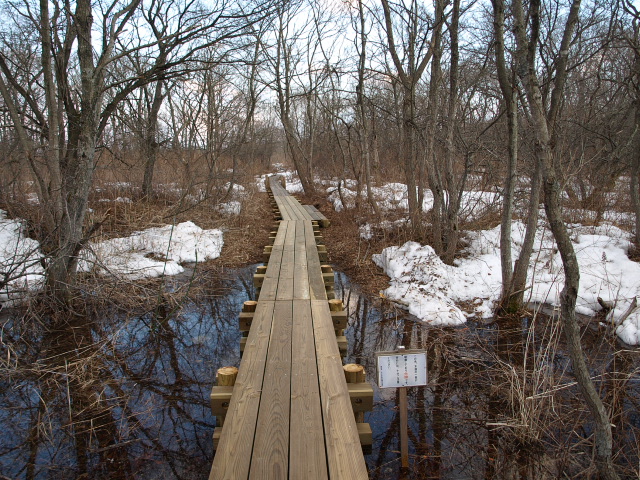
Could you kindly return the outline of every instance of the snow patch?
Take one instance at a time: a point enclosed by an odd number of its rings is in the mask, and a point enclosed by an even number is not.
[[[463,313],[453,302],[450,279],[452,267],[445,265],[430,246],[422,246],[415,242],[407,242],[401,247],[386,247],[380,255],[373,255],[373,261],[384,270],[391,279],[391,285],[382,293],[387,297],[399,303],[408,309],[410,313],[431,324],[438,325],[457,325],[465,323],[466,319]]]
[[[411,313],[432,324],[455,325],[465,320],[450,307],[460,302],[473,302],[476,315],[486,318],[491,316],[501,293],[500,226],[493,229],[466,233],[469,246],[464,250],[465,257],[456,260],[454,267],[443,264],[430,246],[422,246],[412,241],[403,246],[384,249],[381,255],[374,255],[374,261],[391,277],[390,286],[383,294],[406,306]],[[570,229],[580,269],[580,282],[576,310],[580,314],[593,315],[599,310],[598,297],[615,305],[612,316],[614,322],[624,313],[634,298],[640,295],[640,265],[627,257],[631,234],[613,225],[604,224],[596,227],[572,225]],[[536,233],[534,249],[528,271],[528,284],[530,288],[525,295],[525,301],[559,305],[564,276],[561,258],[549,230],[541,226]],[[640,311],[625,320],[616,331],[621,340],[631,345],[640,345]],[[524,240],[525,225],[520,222],[513,222],[511,239],[514,259],[518,257]]]
[[[81,253],[83,259],[79,268],[84,271],[88,271],[94,267],[102,274],[112,274],[134,279],[180,274],[185,270],[179,263],[188,263],[199,262],[219,257],[223,244],[223,234],[220,229],[203,230],[192,222],[185,222],[173,226],[169,225],[137,232],[128,237],[112,239],[91,245],[89,250]]]
[[[19,219],[10,220],[6,218],[6,212],[0,210],[0,302],[11,303],[21,301],[31,293],[40,290],[44,283],[44,269],[41,263],[42,255],[39,244],[36,240],[26,237],[23,226],[23,221]]]
[[[241,212],[241,203],[238,201],[229,201],[231,202],[221,203],[216,207],[219,212],[226,216],[239,215]]]

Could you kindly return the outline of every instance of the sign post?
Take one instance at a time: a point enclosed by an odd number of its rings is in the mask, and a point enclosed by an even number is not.
[[[401,461],[401,465],[404,469],[409,467],[408,456],[408,412],[407,391],[407,387],[399,387],[399,406],[400,428]]]
[[[427,386],[427,359],[425,350],[407,350],[401,345],[396,352],[380,352],[376,353],[378,376],[378,384],[380,388],[399,388],[400,443],[401,447],[401,464],[403,468],[409,468],[408,455],[408,414],[407,387],[414,386]]]

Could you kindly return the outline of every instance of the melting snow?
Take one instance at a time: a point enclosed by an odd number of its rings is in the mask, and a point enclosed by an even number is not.
[[[501,291],[501,274],[499,245],[500,227],[489,230],[468,233],[469,246],[465,250],[465,257],[456,261],[454,266],[444,265],[431,247],[409,242],[401,247],[391,247],[384,249],[381,255],[374,255],[374,261],[391,277],[390,286],[383,294],[406,306],[411,313],[430,323],[454,325],[464,321],[462,314],[455,306],[455,302],[474,302],[476,314],[486,318],[491,316]],[[640,265],[627,257],[630,244],[630,234],[612,225],[604,225],[598,227],[570,226],[581,274],[576,311],[591,316],[599,310],[597,296],[616,305],[611,318],[616,321],[628,307],[635,296],[640,296]],[[525,296],[528,301],[558,305],[564,280],[561,259],[550,232],[541,227],[537,233],[528,275],[529,282],[534,279],[533,284]],[[623,341],[632,345],[640,344],[640,311],[625,320],[615,331]],[[512,237],[513,256],[517,258],[524,239],[525,225],[514,221]]]
[[[91,244],[90,248],[82,253],[83,259],[80,266],[81,270],[87,271],[94,267],[101,273],[108,273],[135,279],[179,274],[185,271],[180,264],[205,261],[219,257],[223,244],[223,234],[221,230],[203,230],[192,222],[185,222],[173,226],[169,225],[137,232],[128,237],[111,239],[103,242]]]
[[[98,273],[123,276],[133,280],[164,275],[174,275],[185,271],[180,264],[198,262],[216,258],[220,255],[223,244],[223,232],[217,229],[204,230],[191,222],[185,222],[173,226],[169,225],[137,232],[128,237],[111,239],[103,242],[93,243],[86,249],[81,252],[80,271],[88,271],[95,268]],[[0,210],[0,302],[11,302],[23,300],[30,292],[41,290],[44,283],[43,258],[38,241],[25,237],[21,220],[7,220],[4,212]]]
[[[40,290],[44,282],[44,270],[40,261],[42,256],[38,242],[25,236],[21,220],[8,220],[4,211],[0,210],[0,302],[12,302],[21,300],[30,292]]]

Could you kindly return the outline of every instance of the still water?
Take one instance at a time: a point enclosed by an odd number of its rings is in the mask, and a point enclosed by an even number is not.
[[[0,392],[0,478],[21,479],[112,478],[206,479],[212,460],[212,434],[216,423],[210,412],[208,397],[217,367],[239,364],[238,314],[243,302],[253,298],[253,266],[231,271],[208,286],[196,302],[176,306],[161,295],[150,310],[133,315],[106,308],[97,312],[94,319],[74,324],[45,335],[37,319],[15,318],[8,314],[2,318]],[[371,479],[380,479],[585,478],[593,475],[587,438],[592,434],[588,416],[569,374],[570,363],[563,349],[557,322],[544,318],[523,319],[506,324],[471,322],[461,329],[430,328],[392,305],[361,295],[344,274],[336,273],[336,295],[347,305],[349,350],[345,362],[363,364],[374,389],[374,410],[364,415],[373,430],[374,444],[366,456]],[[640,386],[638,354],[587,328],[585,340],[594,374],[600,381],[598,385],[613,413],[616,439],[616,463],[624,477],[637,478]],[[427,349],[429,386],[409,389],[409,418],[410,472],[400,471],[397,390],[377,388],[374,352],[394,350],[398,346]]]

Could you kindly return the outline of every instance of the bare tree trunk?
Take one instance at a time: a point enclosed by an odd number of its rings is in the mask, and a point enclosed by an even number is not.
[[[238,159],[239,151],[246,143],[255,121],[255,112],[258,101],[258,93],[256,87],[256,80],[258,72],[259,58],[262,39],[262,30],[256,33],[255,45],[253,51],[253,56],[251,60],[250,67],[249,77],[247,81],[247,101],[245,117],[237,144],[233,154],[233,167],[232,176],[227,189],[226,196],[231,195],[235,183],[238,166]]]
[[[514,70],[510,72],[506,65],[504,47],[504,0],[493,0],[494,20],[495,52],[498,77],[507,114],[508,138],[508,150],[507,175],[505,180],[500,242],[502,277],[502,291],[500,308],[508,313],[516,313],[523,305],[529,263],[532,252],[537,228],[541,183],[541,171],[540,164],[536,162],[535,170],[531,178],[531,182],[525,238],[519,257],[513,266],[511,242],[514,194],[517,181],[518,147],[518,94],[517,81]]]
[[[508,137],[508,151],[507,174],[505,178],[503,197],[503,206],[501,222],[500,250],[501,258],[502,290],[502,300],[508,297],[513,275],[511,240],[514,195],[517,178],[517,166],[518,144],[517,87],[514,78],[510,81],[505,59],[504,42],[504,25],[505,17],[503,0],[493,0],[494,45],[496,61],[496,67],[503,100],[504,107],[507,113]]]
[[[632,163],[630,187],[630,194],[635,216],[635,239],[636,245],[640,246],[640,187],[639,183],[640,169],[640,47],[637,43],[640,31],[640,18],[636,18],[634,35],[636,43],[633,47],[634,60],[632,77],[636,82],[630,82],[633,86],[635,97],[633,102],[635,111],[634,114],[635,126],[634,131],[636,148]]]
[[[551,139],[551,133],[559,110],[566,77],[569,50],[578,19],[581,0],[573,0],[566,22],[556,63],[556,78],[548,113],[546,112],[535,68],[535,56],[539,38],[540,14],[540,0],[531,2],[527,18],[531,23],[531,39],[526,38],[528,32],[522,0],[512,0],[513,12],[515,19],[514,31],[517,43],[518,74],[525,88],[536,139],[536,152],[537,160],[542,167],[545,211],[562,259],[565,278],[564,288],[561,293],[561,318],[576,380],[595,422],[595,454],[596,462],[601,478],[608,480],[618,478],[612,463],[612,436],[611,425],[608,413],[592,381],[580,344],[580,332],[575,316],[575,308],[579,285],[580,272],[572,242],[561,214],[561,190],[555,167]]]
[[[421,210],[418,204],[416,175],[417,167],[416,149],[415,128],[415,85],[409,84],[404,86],[403,102],[402,106],[403,120],[403,132],[402,153],[404,160],[404,168],[407,187],[409,215],[413,229],[418,228],[420,224]]]
[[[504,185],[503,209],[501,221],[500,252],[501,252],[502,290],[502,299],[509,298],[513,274],[511,243],[511,239],[515,188],[517,180],[518,134],[517,95],[514,88],[509,99],[505,99],[508,104],[507,109],[508,135],[508,155],[507,172]]]
[[[456,181],[453,163],[454,159],[454,132],[457,121],[456,111],[458,104],[459,64],[459,49],[458,34],[460,11],[460,0],[453,0],[453,5],[449,30],[451,39],[450,50],[451,58],[449,72],[450,78],[446,133],[446,145],[444,166],[448,197],[443,233],[444,247],[442,258],[445,263],[452,264],[456,253],[459,233],[458,228],[458,217],[460,201],[460,191],[463,186]]]
[[[380,210],[374,197],[372,189],[371,166],[371,153],[369,123],[366,112],[365,97],[365,79],[366,59],[367,37],[365,30],[366,26],[366,22],[364,14],[363,0],[358,0],[358,13],[359,27],[356,27],[360,42],[359,47],[360,51],[358,61],[358,82],[356,88],[356,109],[361,130],[360,135],[360,148],[363,159],[365,174],[365,178],[367,193],[367,200],[376,215],[380,216]]]
[[[636,245],[640,245],[640,184],[639,180],[640,172],[640,148],[636,148],[635,154],[632,165],[630,183],[630,195],[633,208],[635,215],[635,234],[634,236]]]
[[[502,303],[503,308],[508,312],[516,312],[523,306],[526,287],[528,269],[530,260],[533,250],[539,215],[539,208],[542,177],[540,164],[536,162],[535,170],[531,179],[531,189],[528,208],[525,236],[519,257],[515,262],[511,282],[508,291],[508,296],[503,296]]]
[[[287,11],[281,10],[277,21],[276,42],[276,53],[273,62],[275,79],[274,84],[278,101],[278,112],[284,131],[288,149],[301,182],[303,189],[307,194],[315,193],[315,187],[313,183],[313,179],[310,175],[309,164],[304,152],[302,143],[296,130],[291,115],[291,103],[292,99],[291,84],[293,75],[291,46],[288,44],[287,33],[289,26],[285,17]]]
[[[436,3],[436,25],[433,35],[433,55],[429,85],[426,127],[424,128],[425,162],[427,170],[428,183],[433,196],[434,204],[431,212],[432,240],[434,250],[440,255],[443,251],[443,214],[446,202],[446,195],[438,164],[435,157],[435,149],[436,127],[439,108],[439,94],[441,77],[442,35],[442,23],[445,5],[443,1],[439,0]]]
[[[405,177],[407,182],[409,215],[413,229],[421,228],[422,211],[417,190],[416,172],[420,173],[420,164],[418,160],[416,140],[417,131],[416,120],[416,87],[434,53],[434,37],[429,41],[425,38],[419,38],[418,21],[420,13],[416,2],[411,2],[410,8],[404,11],[408,15],[406,36],[408,40],[404,46],[407,65],[400,58],[394,37],[392,13],[387,0],[381,0],[384,14],[384,27],[387,39],[387,46],[395,67],[398,80],[402,88],[402,154],[404,158]],[[420,59],[417,53],[419,42],[430,45],[425,54]],[[435,29],[441,31],[443,18],[437,16]],[[438,7],[442,2],[438,0]],[[421,188],[422,182],[419,182]]]
[[[145,168],[142,189],[142,197],[149,197],[153,195],[153,177],[158,154],[159,146],[157,137],[158,121],[159,112],[164,99],[166,95],[162,92],[164,81],[158,80],[155,85],[151,108],[148,114],[147,123],[144,139]]]
[[[79,0],[76,4],[75,20],[76,24],[81,85],[80,98],[80,108],[76,125],[70,125],[69,139],[74,140],[75,150],[69,150],[61,169],[62,189],[66,202],[57,227],[59,234],[52,238],[57,244],[49,246],[51,260],[47,273],[47,290],[61,305],[68,305],[72,299],[72,287],[75,281],[79,251],[87,240],[83,237],[84,218],[87,206],[89,191],[93,181],[94,165],[98,121],[97,114],[101,107],[101,74],[95,71],[93,55],[92,36],[92,13],[90,0]]]

